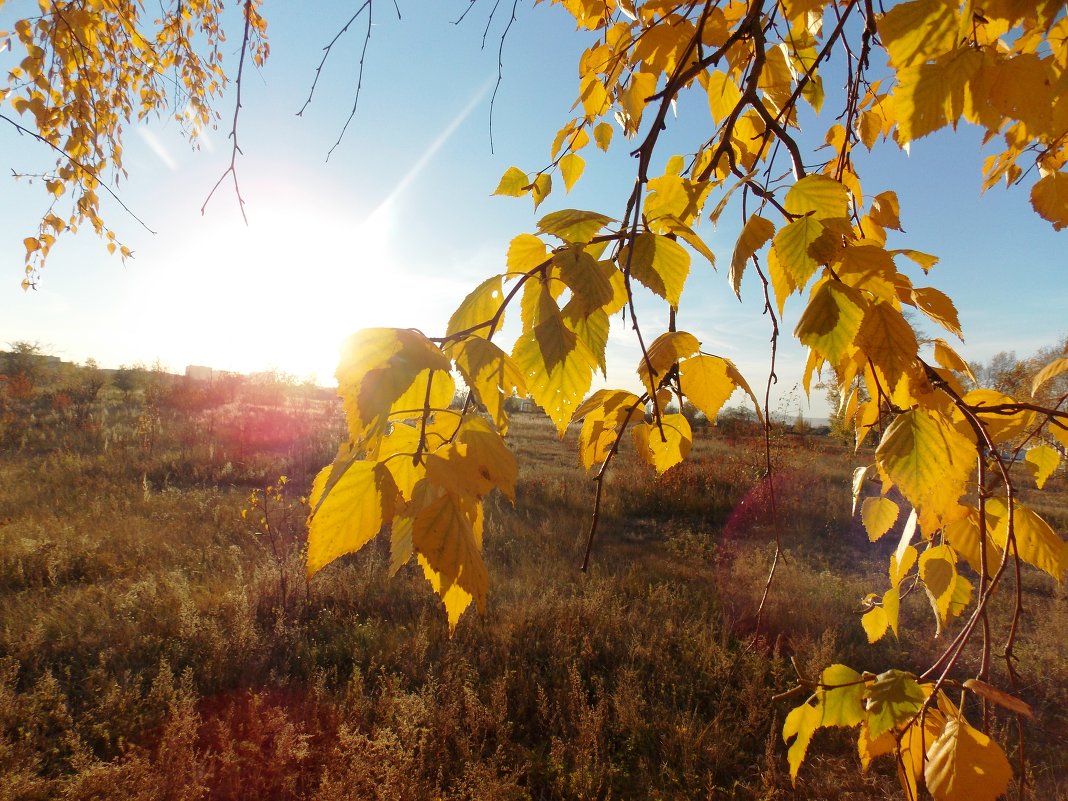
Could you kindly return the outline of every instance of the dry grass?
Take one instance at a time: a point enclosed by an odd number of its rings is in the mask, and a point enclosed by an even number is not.
[[[846,484],[851,458],[818,439],[776,442],[777,479],[761,485],[761,453],[755,442],[704,435],[689,463],[657,479],[624,452],[611,478],[591,573],[579,573],[593,489],[545,421],[517,414],[511,436],[522,466],[516,507],[492,497],[488,506],[486,556],[494,582],[488,614],[464,618],[452,640],[426,582],[413,570],[389,580],[383,543],[339,561],[307,584],[302,577],[299,493],[307,488],[316,453],[328,459],[328,435],[297,420],[288,440],[249,445],[240,461],[220,435],[208,451],[204,416],[162,422],[149,449],[122,433],[136,410],[114,403],[106,424],[80,440],[76,430],[51,439],[45,429],[0,463],[0,799],[516,799],[887,798],[898,792],[891,764],[861,775],[846,732],[820,732],[796,789],[789,785],[779,730],[786,710],[768,699],[791,684],[790,656],[811,672],[834,660],[865,668],[918,665],[933,649],[922,605],[906,609],[911,635],[869,648],[857,621],[857,602],[867,591],[882,589],[885,560],[850,519]],[[1064,589],[1037,581],[1028,583],[1029,624],[1021,654],[1022,694],[1040,713],[1028,743],[1035,777],[1050,798],[1065,791],[1066,766],[1057,735],[1065,730],[1068,678],[1062,632],[1068,613]],[[290,474],[289,515],[271,544],[240,516],[250,490],[280,473]],[[754,614],[768,569],[776,527],[788,554],[757,632]],[[781,514],[770,511],[772,490]]]

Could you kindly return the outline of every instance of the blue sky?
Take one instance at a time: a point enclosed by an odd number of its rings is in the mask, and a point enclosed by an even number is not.
[[[324,2],[302,15],[305,4],[267,2],[272,54],[264,70],[247,72],[239,133],[244,155],[237,164],[251,224],[243,225],[232,190],[221,186],[202,217],[199,207],[229,160],[230,97],[222,100],[219,127],[193,153],[170,120],[128,127],[126,157],[130,178],[119,189],[122,199],[158,233],[150,235],[115,207],[109,219],[137,256],[124,265],[89,234],[60,240],[35,292],[21,292],[23,237],[32,234],[45,202],[39,187],[6,181],[0,200],[0,341],[36,340],[67,360],[94,358],[106,366],[160,360],[178,372],[189,362],[245,371],[273,368],[330,382],[339,344],[352,330],[373,325],[411,326],[440,334],[451,311],[482,278],[503,271],[506,244],[517,233],[534,230],[538,216],[561,207],[590,208],[619,217],[634,170],[620,139],[610,155],[589,150],[586,175],[569,197],[559,187],[535,215],[528,200],[490,197],[503,170],[514,164],[532,172],[547,163],[550,139],[565,120],[576,91],[576,59],[586,40],[557,8],[522,4],[504,51],[504,76],[494,111],[494,153],[489,153],[489,97],[497,75],[497,45],[507,12],[504,3],[480,48],[490,4],[477,4],[461,26],[451,24],[469,4],[464,0],[432,3],[401,3],[401,21],[388,3],[378,3],[359,108],[340,147],[325,161],[350,109],[364,22],[358,21],[331,55],[310,108],[298,118],[325,44],[352,14],[352,3]],[[897,189],[910,246],[942,257],[928,279],[956,300],[968,341],[960,350],[970,360],[984,360],[1002,349],[1027,353],[1066,334],[1065,238],[1031,213],[1026,186],[979,195],[982,152],[975,132],[930,137],[914,144],[908,157],[887,147],[861,167],[866,193]],[[707,350],[735,359],[755,388],[768,374],[768,331],[757,282],[748,276],[739,305],[724,276],[740,223],[737,213],[701,231],[720,258],[719,274],[696,259],[680,314],[680,326],[698,335]],[[626,326],[615,325],[609,349],[609,385],[633,387],[639,352]],[[776,405],[795,415],[803,352],[794,342],[780,348]],[[8,168],[29,169],[51,158],[0,120],[0,145]],[[707,111],[683,105],[665,140],[707,123]],[[642,303],[638,318],[651,334],[667,321],[663,303]],[[9,0],[0,9],[0,31],[36,7],[36,2]],[[801,307],[788,304],[782,330],[791,331]],[[826,414],[821,397],[805,413]],[[10,69],[12,54],[3,53],[0,69]]]

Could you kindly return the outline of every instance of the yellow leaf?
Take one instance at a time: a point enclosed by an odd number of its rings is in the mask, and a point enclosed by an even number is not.
[[[503,403],[512,396],[525,397],[526,385],[523,375],[510,356],[494,344],[486,340],[476,338],[459,343],[453,349],[451,353],[468,386],[473,390],[501,434],[507,431],[508,419]]]
[[[633,248],[626,248],[621,251],[618,262],[622,270],[626,270],[629,262],[630,274],[650,290],[666,300],[673,306],[678,306],[685,281],[689,273],[690,261],[689,253],[680,245],[672,239],[645,231],[634,239]]]
[[[910,721],[920,710],[927,696],[913,675],[899,670],[889,670],[877,676],[875,680],[867,685],[865,692],[868,732],[868,736],[873,739],[878,737],[885,732],[892,731]]]
[[[898,69],[930,61],[954,48],[957,43],[958,19],[958,5],[949,0],[912,0],[895,6],[878,20],[879,36],[887,50],[891,64]]]
[[[341,469],[341,474],[336,478],[330,474],[337,468],[333,465],[323,468],[315,479],[310,497],[310,504],[313,510],[308,523],[309,533],[307,562],[307,573],[310,577],[323,567],[343,555],[357,551],[370,541],[393,516],[397,488],[387,468],[380,463],[358,460]],[[334,484],[327,489],[330,480]]]
[[[394,576],[410,559],[414,552],[411,540],[413,520],[409,517],[398,516],[393,519],[390,535],[390,562],[389,573],[390,577]]]
[[[666,332],[653,341],[646,350],[646,357],[642,357],[636,370],[649,393],[653,393],[671,366],[683,359],[693,355],[700,350],[700,342],[689,332]]]
[[[728,360],[717,356],[697,355],[681,361],[679,365],[679,377],[682,394],[713,423],[721,408],[738,387],[734,380],[735,366]]]
[[[606,122],[599,122],[594,129],[594,139],[597,146],[603,151],[607,152],[610,146],[613,134],[613,130],[610,124]]]
[[[981,547],[979,529],[979,513],[975,507],[966,507],[966,513],[944,527],[944,537],[958,554],[965,559],[977,575],[981,573]],[[990,537],[989,530],[993,526],[988,518],[988,532],[986,536],[986,576],[992,576],[1001,560],[1002,552]]]
[[[711,114],[714,121],[718,124],[723,122],[740,102],[741,92],[737,84],[722,71],[714,70],[702,78],[708,97]]]
[[[464,417],[453,441],[427,455],[426,477],[434,484],[458,496],[468,496],[480,501],[495,487],[499,489],[514,503],[517,468],[514,457],[499,434],[481,417],[468,415]]]
[[[604,461],[620,432],[623,424],[642,419],[644,412],[637,396],[628,391],[607,389],[596,392],[576,409],[572,422],[582,418],[583,423],[579,438],[579,449],[580,461],[584,468],[588,470]]]
[[[941,711],[932,708],[912,720],[902,733],[898,747],[898,758],[897,763],[899,779],[908,799],[920,799],[920,780],[924,773],[927,752],[943,731],[946,721],[945,715]]]
[[[885,191],[873,197],[871,206],[870,217],[876,224],[884,228],[889,228],[901,231],[900,216],[900,208],[896,193],[892,191]]]
[[[716,263],[716,256],[707,245],[689,226],[672,216],[666,216],[657,219],[657,223],[667,232],[675,235],[709,261],[710,265],[715,269]]]
[[[623,110],[628,135],[636,131],[640,125],[644,110],[649,98],[656,93],[657,77],[654,73],[638,71],[632,74],[620,97],[620,104]]]
[[[903,255],[918,264],[925,273],[929,272],[932,267],[939,261],[938,257],[922,252],[909,249],[899,249],[890,251],[891,255]]]
[[[585,162],[581,156],[575,153],[569,153],[560,158],[559,166],[565,185],[566,192],[570,192],[576,182],[577,182],[584,170]]]
[[[1053,224],[1054,229],[1058,231],[1068,226],[1068,173],[1062,172],[1052,172],[1039,180],[1031,189],[1031,203],[1035,211],[1042,217]]]
[[[589,389],[597,359],[583,342],[565,324],[562,316],[558,315],[541,323],[517,339],[511,356],[526,381],[527,388],[534,399],[546,412],[553,421],[562,436],[577,404]]]
[[[1041,489],[1046,481],[1055,471],[1059,465],[1061,457],[1059,452],[1053,448],[1046,445],[1039,445],[1027,450],[1025,457],[1025,462],[1031,469],[1037,488]]]
[[[852,350],[853,342],[861,326],[866,305],[863,295],[855,289],[838,281],[828,279],[815,286],[808,304],[801,316],[794,333],[798,340],[819,353],[832,365],[837,366]]]
[[[572,291],[576,311],[587,314],[609,305],[613,300],[615,293],[612,274],[619,271],[612,262],[600,262],[579,247],[566,247],[558,250],[554,255],[554,264],[559,270],[559,277]]]
[[[565,325],[576,334],[579,341],[586,346],[594,361],[594,366],[606,375],[607,371],[606,356],[607,343],[610,330],[610,320],[605,309],[596,309],[590,312],[584,312],[578,299],[573,297],[562,311]]]
[[[981,64],[982,56],[969,46],[953,51],[932,63],[923,63],[900,69],[890,105],[897,121],[898,141],[903,144],[919,139],[951,123],[955,126],[964,110],[966,86]],[[925,4],[928,0],[913,0]]]
[[[886,431],[876,453],[876,461],[882,474],[894,482],[917,510],[924,532],[932,532],[957,516],[957,500],[964,494],[967,482],[976,464],[976,450],[974,444],[940,417],[921,408],[901,413]]]
[[[513,166],[505,172],[493,194],[509,196],[520,197],[527,192],[530,182],[527,176],[524,172]]]
[[[689,453],[692,445],[692,432],[689,423],[682,414],[667,414],[662,416],[660,426],[655,422],[638,424],[633,429],[634,443],[640,456],[661,474],[683,461]]]
[[[976,383],[976,379],[969,365],[944,340],[935,338],[934,343],[934,356],[937,363],[948,370],[961,373]]]
[[[1012,770],[1000,746],[984,734],[968,725],[963,719],[949,719],[941,736],[928,748],[926,768],[924,772],[927,788],[936,801],[993,801],[1005,793],[1012,776]]]
[[[1015,403],[1012,397],[991,389],[976,389],[965,394],[962,400],[973,408],[973,413],[980,418],[994,442],[1003,442],[1012,440],[1036,426],[1037,422],[1035,413],[1027,410],[1021,410],[1008,415],[997,411],[985,412],[983,408]],[[962,413],[956,411],[955,416],[958,421],[958,429],[967,430]]]
[[[448,409],[455,396],[455,381],[450,373],[439,370],[422,370],[412,383],[392,404],[389,411],[389,420],[394,421],[419,419],[427,410],[431,413]]]
[[[473,329],[477,326],[482,326],[472,332],[475,336],[486,338],[492,333],[488,325],[483,325],[491,320],[500,308],[503,300],[502,277],[498,275],[486,280],[467,296],[450,318],[446,332],[449,337],[458,332]],[[497,323],[496,328],[500,328],[503,323],[503,312]]]
[[[849,197],[847,189],[839,182],[821,174],[811,174],[797,181],[788,191],[784,203],[787,212],[796,216],[812,215],[819,219],[847,217],[849,209]]]
[[[543,216],[538,223],[538,232],[553,235],[566,242],[575,243],[585,243],[590,241],[604,226],[613,221],[610,217],[596,212],[572,209],[565,209]]]
[[[476,526],[481,514],[481,504],[446,491],[434,497],[434,493],[428,489],[425,501],[413,518],[412,541],[415,551],[424,557],[429,565],[438,575],[438,593],[444,598],[449,589],[455,584],[473,597],[480,612],[484,612],[488,583],[488,576],[481,554],[480,533],[476,533]]]
[[[822,718],[821,710],[807,702],[792,710],[786,717],[783,728],[783,741],[789,743],[792,737],[793,741],[788,750],[788,760],[792,782],[796,787],[796,779],[799,768],[803,761],[813,735],[819,726]]]
[[[866,498],[862,505],[862,520],[870,541],[875,542],[891,529],[898,517],[900,511],[898,505],[891,499],[884,497]]]
[[[448,372],[450,365],[448,358],[423,335],[410,329],[363,329],[344,343],[336,376],[352,439],[357,442],[383,435],[389,415],[395,404],[425,370]]]
[[[1031,509],[1017,502],[1012,517],[1013,529],[1017,550],[1021,559],[1061,581],[1068,566],[1068,546],[1045,521]],[[997,517],[998,521],[990,535],[1001,550],[1007,549],[1010,518],[1006,504],[998,498],[987,501],[987,509]]]
[[[906,373],[915,365],[918,346],[914,331],[899,311],[891,303],[875,302],[867,308],[863,321],[855,337],[855,343],[883,377],[883,390],[890,394],[897,385],[902,375]]]
[[[862,698],[865,686],[860,673],[842,664],[832,664],[823,670],[815,693],[821,712],[821,727],[839,726],[850,727],[858,725],[863,718]]]
[[[524,274],[545,263],[547,259],[547,245],[539,238],[531,234],[520,234],[510,241],[506,260],[509,277]]]
[[[544,200],[552,192],[552,181],[551,176],[547,173],[538,174],[530,186],[530,189],[534,204],[535,211]]]
[[[858,754],[864,771],[867,771],[872,760],[880,756],[892,753],[897,749],[897,740],[892,731],[885,731],[876,738],[870,738],[866,720],[861,722],[858,740]]]
[[[932,320],[947,330],[963,340],[963,335],[961,329],[957,311],[951,299],[939,290],[931,287],[921,287],[913,290],[912,298],[918,308]]]
[[[740,289],[742,277],[748,260],[774,235],[775,228],[772,222],[758,215],[754,214],[747,219],[736,245],[732,258],[730,273],[730,283],[736,294],[740,299]]]
[[[401,497],[410,501],[413,488],[425,475],[425,465],[423,461],[417,463],[413,460],[419,449],[420,429],[415,426],[402,423],[393,424],[389,434],[381,440],[379,446],[368,456],[388,467]],[[423,444],[425,449],[434,449],[442,443],[429,441]]]
[[[1068,358],[1058,358],[1043,367],[1034,377],[1031,390],[1032,396],[1037,396],[1039,390],[1046,382],[1068,370]]]
[[[775,252],[782,266],[789,274],[794,288],[803,288],[816,270],[818,263],[809,252],[810,248],[823,232],[823,226],[815,217],[810,215],[795,220],[783,228],[775,235],[773,242]]]
[[[889,626],[889,621],[886,613],[881,606],[876,606],[871,609],[861,617],[861,622],[867,637],[869,643],[873,644],[882,638],[885,634]]]
[[[890,556],[890,563],[889,576],[892,586],[897,587],[915,564],[918,557],[918,553],[915,547],[908,545],[904,549],[897,551]]]
[[[418,561],[423,570],[425,577],[432,587],[435,593],[439,594],[445,607],[451,635],[454,631],[459,619],[462,614],[472,602],[473,596],[465,591],[458,583],[451,584],[442,592],[442,576],[431,567],[429,562],[420,553]]]
[[[936,633],[940,633],[946,624],[952,610],[958,613],[964,609],[950,610],[958,579],[954,551],[946,544],[927,549],[919,558],[919,575],[923,582],[937,620]]]

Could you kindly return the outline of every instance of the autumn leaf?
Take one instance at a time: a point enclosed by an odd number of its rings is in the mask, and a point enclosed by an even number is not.
[[[936,801],[994,801],[1005,792],[1012,777],[1012,770],[1001,748],[987,736],[960,719],[949,719],[941,735],[930,747],[927,753],[927,763],[924,773],[927,788]]]
[[[739,298],[742,277],[748,260],[774,235],[775,229],[774,224],[759,215],[754,214],[747,219],[740,236],[736,244],[731,264],[730,281],[732,287]]]
[[[975,466],[975,451],[973,443],[941,418],[923,409],[915,409],[899,415],[885,433],[876,452],[876,462],[881,473],[893,481],[916,508],[925,531],[933,531],[955,517],[958,499],[964,494],[967,482]]]
[[[675,241],[667,237],[645,232],[635,238],[633,248],[627,248],[621,254],[618,261],[620,268],[626,271],[629,263],[630,274],[649,289],[668,301],[673,306],[678,306],[685,281],[689,273],[690,257],[686,250]]]
[[[870,541],[874,542],[881,538],[891,528],[898,518],[900,511],[896,503],[891,499],[883,497],[865,499],[862,505],[862,519]]]
[[[682,414],[667,414],[662,416],[660,422],[640,423],[634,426],[632,434],[637,452],[644,460],[655,468],[657,473],[661,474],[680,463],[687,457],[692,446],[692,431],[688,421]]]
[[[376,462],[355,461],[347,466],[340,467],[341,475],[333,478],[334,465],[323,468],[316,477],[309,500],[313,511],[309,519],[309,535],[307,561],[307,572],[309,577],[340,556],[358,551],[379,532],[383,525],[391,520],[398,491],[391,475],[384,465]],[[328,480],[333,482],[330,490],[326,492]]]

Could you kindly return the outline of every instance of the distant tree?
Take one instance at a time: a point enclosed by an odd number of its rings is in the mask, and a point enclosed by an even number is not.
[[[124,401],[129,403],[136,392],[143,388],[145,380],[145,369],[140,366],[133,366],[121,365],[114,373],[112,377],[112,385],[123,394]]]

